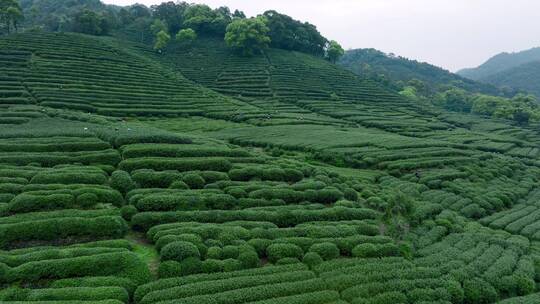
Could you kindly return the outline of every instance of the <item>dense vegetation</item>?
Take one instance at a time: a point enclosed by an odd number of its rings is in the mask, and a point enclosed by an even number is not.
[[[540,109],[535,97],[504,86],[501,89],[464,78],[426,63],[421,63],[392,55],[388,55],[373,49],[359,49],[350,51],[340,60],[339,64],[361,76],[376,80],[380,83],[400,92],[402,96],[419,103],[432,105],[451,111],[469,113],[483,116],[503,118],[514,121],[518,124],[525,125],[532,121],[540,120]],[[522,78],[512,73],[495,76],[517,82]]]
[[[479,80],[487,77],[524,64],[540,60],[540,48],[534,48],[516,53],[501,53],[494,56],[489,59],[484,63],[476,68],[465,69],[458,71],[458,74],[471,79],[475,79]]]
[[[492,84],[500,87],[517,89],[531,93],[540,97],[540,86],[538,85],[540,78],[538,71],[540,63],[540,48],[533,48],[531,49],[515,53],[501,53],[491,58],[477,68],[465,69],[458,71],[460,75],[486,83]]]
[[[270,34],[281,27],[262,18],[248,19],[237,11],[224,29],[220,11],[190,4],[183,8],[210,15],[209,20],[187,19],[193,27],[185,28],[184,14],[166,14],[185,4],[164,3],[159,19],[154,18],[157,8],[145,17],[145,30],[161,33],[164,44],[156,48],[154,39],[138,39],[140,32],[123,31],[111,36],[31,31],[0,37],[0,302],[17,304],[37,302],[61,304],[184,303],[412,304],[537,303],[540,296],[540,238],[539,211],[540,137],[537,118],[518,113],[504,103],[510,99],[470,93],[456,88],[429,94],[408,94],[422,87],[419,81],[409,81],[399,92],[368,77],[362,78],[320,57],[327,55],[304,49],[292,50],[237,33],[245,27]],[[229,31],[261,49],[247,57],[224,38]],[[286,30],[308,26],[275,13]],[[533,108],[533,99],[519,94],[511,102]],[[145,12],[141,5],[123,10]],[[335,44],[330,53],[342,53]]]
[[[427,86],[426,89],[432,92],[444,91],[450,86],[454,86],[464,90],[476,93],[481,93],[493,95],[499,95],[503,93],[495,87],[471,80],[452,73],[443,69],[424,62],[420,62],[391,54],[386,54],[380,51],[373,49],[355,49],[347,51],[340,61],[339,64],[359,75],[377,79],[381,82],[397,86],[397,89],[402,89],[410,80],[420,80]],[[513,92],[504,92],[510,94]]]

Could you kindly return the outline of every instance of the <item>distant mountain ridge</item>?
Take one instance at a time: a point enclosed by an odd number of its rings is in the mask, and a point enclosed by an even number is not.
[[[458,71],[457,74],[475,80],[481,80],[490,76],[524,64],[535,61],[540,61],[540,47],[536,47],[531,49],[513,53],[504,52],[496,55],[487,60],[485,63],[475,68],[469,68]]]
[[[530,49],[514,53],[501,53],[491,58],[481,65],[476,68],[464,69],[457,72],[464,77],[501,87],[511,88],[526,91],[540,97],[540,47]]]
[[[431,89],[436,90],[442,87],[455,86],[473,92],[478,92],[495,95],[500,95],[501,93],[497,88],[491,85],[478,82],[472,80],[450,72],[442,68],[427,63],[409,59],[391,54],[387,54],[381,51],[372,48],[368,49],[355,49],[347,51],[345,55],[340,60],[339,64],[359,75],[364,76],[378,78],[382,75],[386,79],[393,81],[399,81],[406,82],[413,79],[417,79],[422,81],[428,85]]]

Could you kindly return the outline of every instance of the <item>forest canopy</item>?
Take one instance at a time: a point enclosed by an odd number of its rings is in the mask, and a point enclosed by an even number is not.
[[[203,4],[191,4],[187,2],[176,2],[170,1],[148,7],[140,4],[123,7],[102,4],[99,0],[62,1],[46,0],[22,0],[21,5],[26,19],[24,23],[26,27],[43,29],[49,31],[71,31],[94,35],[108,35],[114,33],[135,39],[141,42],[159,44],[162,48],[165,34],[171,37],[176,37],[181,30],[183,34],[190,33],[190,38],[204,36],[218,37],[224,39],[228,27],[235,19],[249,20],[243,12],[238,10],[233,11],[225,6],[213,8]],[[322,35],[313,24],[296,20],[289,16],[273,10],[269,10],[258,16],[268,29],[264,34],[263,40],[268,41],[269,47],[301,52],[321,57],[327,56],[327,51],[330,46],[330,41]],[[164,24],[165,28],[158,31],[150,29],[157,19]],[[246,50],[245,53],[252,53],[254,50]],[[331,51],[336,51],[335,44]]]

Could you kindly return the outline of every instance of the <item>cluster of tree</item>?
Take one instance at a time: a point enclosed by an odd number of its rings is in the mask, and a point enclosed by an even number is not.
[[[253,18],[247,18],[243,12],[237,10],[232,13],[228,7],[220,7],[214,10],[205,5],[197,4],[189,4],[185,2],[166,2],[152,6],[151,11],[154,20],[151,27],[151,31],[155,38],[154,43],[154,48],[160,50],[166,46],[174,34],[178,41],[184,42],[196,39],[197,35],[223,37],[228,46],[245,56],[250,56],[260,53],[268,47],[273,47],[302,52],[318,56],[323,56],[334,62],[345,53],[343,49],[336,41],[329,41],[319,33],[314,25],[300,22],[286,15],[273,11],[268,11],[263,14]],[[121,14],[127,15],[125,11]]]
[[[109,33],[118,26],[117,18],[116,14],[117,10],[115,7],[105,5],[98,0],[59,1],[57,0],[23,0],[21,4],[25,19],[22,25],[26,28],[38,28],[49,31],[67,31],[80,32],[95,35],[105,35]]]
[[[213,9],[206,5],[170,1],[148,7],[138,4],[121,8],[104,4],[97,0],[62,1],[54,0],[24,0],[22,9],[28,17],[24,24],[28,27],[38,27],[52,31],[71,31],[94,35],[106,35],[113,32],[117,35],[137,40],[144,43],[152,43],[155,49],[161,51],[174,37],[178,42],[186,43],[194,40],[199,36],[208,36],[222,38],[233,49],[246,56],[257,54],[270,47],[302,52],[325,58],[335,63],[344,53],[343,49],[336,41],[330,41],[321,35],[315,26],[309,23],[295,20],[289,16],[270,10],[254,18],[247,18],[243,12],[236,10],[232,12],[229,8],[224,6]],[[0,0],[0,12],[3,12],[4,3],[10,3],[18,0]],[[9,24],[16,25],[19,19],[11,16]],[[13,9],[9,10],[13,16]]]
[[[370,48],[349,50],[340,60],[339,64],[359,75],[363,77],[374,79],[385,85],[397,90],[401,90],[406,86],[408,81],[415,79],[421,80],[433,93],[446,90],[449,85],[457,87],[472,92],[493,95],[498,95],[510,97],[517,93],[510,90],[502,90],[492,85],[479,82],[465,78],[436,66],[427,63],[409,59],[390,53],[388,54],[375,49]]]
[[[469,113],[490,117],[502,118],[512,120],[521,125],[526,125],[532,120],[536,121],[540,120],[540,105],[537,101],[534,95],[518,94],[511,98],[490,95],[479,93],[472,93],[457,87],[450,86],[443,90],[433,93],[425,83],[417,79],[413,79],[401,90],[400,94],[412,100],[419,102],[430,102],[435,105],[450,111]]]
[[[0,33],[5,32],[9,34],[12,30],[17,31],[19,26],[20,22],[24,19],[22,9],[18,1],[19,0],[0,0]]]

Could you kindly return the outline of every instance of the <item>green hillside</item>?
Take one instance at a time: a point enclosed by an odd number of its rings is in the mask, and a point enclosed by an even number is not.
[[[499,86],[503,86],[515,88],[531,93],[537,96],[540,96],[540,87],[539,83],[540,79],[540,61],[534,61],[510,68],[501,72],[489,75],[482,79],[482,81]]]
[[[531,49],[514,53],[500,53],[488,59],[485,63],[475,68],[464,69],[457,72],[459,74],[465,77],[476,80],[480,80],[504,71],[530,62],[539,61],[540,59],[540,48],[533,48]]]
[[[431,90],[436,91],[449,86],[455,86],[471,92],[498,95],[502,93],[496,87],[486,84],[470,80],[428,63],[412,60],[398,56],[391,56],[374,49],[356,49],[352,50],[348,50],[340,60],[339,64],[359,75],[365,77],[382,78],[381,80],[406,83],[411,80],[416,79],[422,81],[428,85]]]
[[[273,47],[250,58],[229,50],[219,38],[202,35],[189,44],[173,42],[158,52],[148,45],[111,37],[29,31],[0,37],[0,303],[103,304],[155,303],[348,304],[416,303],[420,304],[535,303],[540,300],[540,231],[539,218],[540,136],[536,123],[520,127],[506,120],[449,112],[411,100],[367,77],[362,78],[318,56]]]
[[[540,63],[540,48],[533,48],[531,49],[514,53],[501,53],[491,58],[477,68],[465,69],[457,72],[462,76],[500,87],[511,88],[531,93],[537,96],[540,96],[539,74],[538,70]]]

